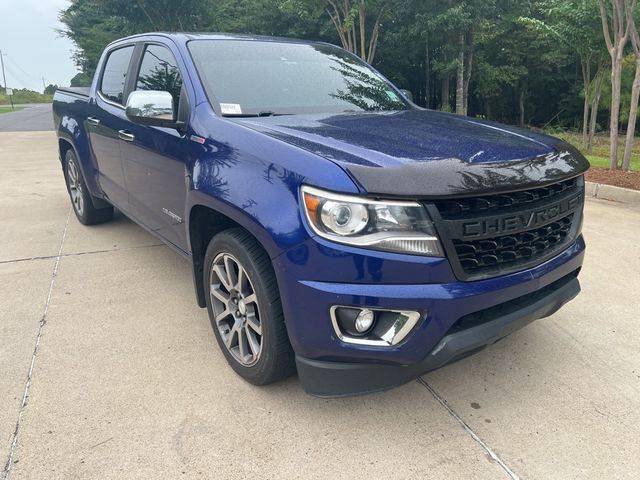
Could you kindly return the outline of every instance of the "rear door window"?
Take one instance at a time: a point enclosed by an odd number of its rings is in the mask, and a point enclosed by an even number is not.
[[[122,105],[124,101],[125,84],[131,58],[134,48],[133,46],[128,46],[110,52],[106,62],[101,83],[101,92],[103,96],[112,101]]]

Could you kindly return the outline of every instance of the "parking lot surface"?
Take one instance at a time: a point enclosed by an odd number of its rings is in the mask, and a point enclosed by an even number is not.
[[[587,202],[584,232],[590,249],[581,277],[583,294],[553,317],[535,323],[478,354],[390,392],[340,400],[321,400],[305,395],[296,378],[265,388],[251,386],[234,374],[219,351],[205,311],[196,307],[189,264],[119,213],[111,223],[95,227],[82,227],[70,211],[53,132],[0,133],[0,415],[0,459],[4,477],[14,479],[323,478],[480,478],[638,478],[640,458],[640,210],[592,199]]]

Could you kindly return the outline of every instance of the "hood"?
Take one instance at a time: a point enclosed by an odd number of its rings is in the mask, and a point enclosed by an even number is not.
[[[553,137],[460,116],[427,110],[409,110],[400,112],[327,115],[297,115],[233,120],[239,123],[333,161],[342,166],[365,191],[371,194],[426,198],[512,191],[539,186],[579,175],[588,169],[588,162],[575,149]]]

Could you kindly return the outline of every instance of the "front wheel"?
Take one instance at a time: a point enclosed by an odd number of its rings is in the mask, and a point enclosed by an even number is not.
[[[73,150],[69,149],[65,154],[64,163],[64,172],[67,188],[74,211],[75,215],[82,224],[86,225],[90,225],[108,222],[113,218],[113,207],[96,208],[93,203],[92,197],[87,188],[79,167],[77,158]]]
[[[205,258],[204,280],[208,312],[217,341],[230,366],[243,378],[255,385],[265,385],[289,377],[295,370],[294,356],[287,336],[277,284],[270,260],[256,240],[242,229],[231,229],[215,236],[209,244]]]

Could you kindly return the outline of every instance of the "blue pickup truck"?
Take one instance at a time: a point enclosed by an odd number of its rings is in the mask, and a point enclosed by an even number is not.
[[[197,303],[208,311],[215,336],[231,368],[256,386],[275,382],[297,372],[307,393],[328,398],[388,389],[479,351],[534,320],[551,315],[580,292],[578,277],[586,248],[582,235],[585,158],[568,144],[554,138],[485,121],[422,109],[379,73],[352,54],[329,44],[284,39],[220,34],[151,33],[124,38],[106,46],[90,89],[58,89],[53,107],[61,163],[74,212],[83,225],[110,221],[115,207],[191,262]]]

